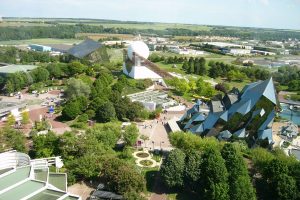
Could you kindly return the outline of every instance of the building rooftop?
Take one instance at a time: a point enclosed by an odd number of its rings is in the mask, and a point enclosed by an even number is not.
[[[9,65],[0,66],[0,74],[6,74],[20,72],[27,72],[32,70],[38,67],[39,66],[33,65],[21,65],[11,64],[7,64]]]
[[[233,128],[227,126],[227,129],[239,138],[243,138],[247,136],[246,131],[250,131],[250,129],[257,133],[254,137],[260,139],[266,139],[266,137],[271,145],[272,141],[272,130],[270,134],[271,125],[275,116],[275,106],[277,102],[276,94],[272,78],[267,79],[269,80],[255,82],[247,85],[244,87],[241,93],[228,94],[224,96],[223,101],[210,101],[208,104],[210,108],[210,111],[207,116],[203,119],[201,110],[197,102],[193,107],[186,111],[179,121],[180,121],[186,131],[188,130],[194,133],[209,136],[215,136],[219,134],[221,139],[222,138],[229,136],[228,132],[218,132],[225,126],[227,122],[235,123]],[[254,120],[258,122],[259,127],[253,127],[249,126]],[[260,100],[267,103],[267,106],[259,104]],[[242,117],[244,116],[248,116],[249,113],[249,117]],[[234,116],[238,118],[231,118]],[[266,111],[267,107],[268,111]]]
[[[44,165],[35,165],[35,160],[31,160],[26,154],[13,151],[8,152],[0,153],[0,199],[7,200],[17,200],[21,199],[40,200],[50,200],[65,199],[78,200],[82,199],[78,196],[72,195],[67,192],[67,178],[66,174],[62,173],[49,173],[49,167],[50,163],[48,163],[47,159],[44,159]]]
[[[100,43],[95,41],[91,39],[88,39],[82,42],[77,45],[74,46],[68,50],[68,53],[78,58],[82,58],[90,54],[95,51],[101,47],[101,45]]]

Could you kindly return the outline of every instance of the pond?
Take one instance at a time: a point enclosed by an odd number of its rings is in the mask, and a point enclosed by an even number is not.
[[[293,121],[295,124],[300,125],[300,110],[292,110],[292,111],[289,109],[289,105],[285,104],[281,104],[282,112],[278,115],[281,117],[285,119]]]

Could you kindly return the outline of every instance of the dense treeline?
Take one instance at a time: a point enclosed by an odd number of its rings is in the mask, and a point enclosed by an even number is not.
[[[300,91],[300,71],[299,67],[295,66],[284,66],[279,68],[278,67],[278,72],[273,73],[274,80],[278,82],[282,85],[286,85],[290,91]]]
[[[163,30],[145,29],[124,28],[116,27],[109,28],[105,28],[101,25],[98,26],[94,25],[88,25],[80,23],[82,24],[69,25],[57,24],[49,26],[31,26],[9,27],[0,27],[0,40],[18,40],[22,39],[43,38],[74,38],[76,33],[92,33],[133,34],[141,33],[142,34],[150,34],[176,36],[189,36],[208,35],[217,36],[234,37],[238,37],[244,39],[256,39],[258,38],[262,40],[282,40],[290,38],[296,38],[300,39],[300,33],[295,31],[279,30],[266,29],[244,28],[220,27],[213,27],[209,30],[198,30],[198,31],[187,29],[179,28],[167,28]]]
[[[269,75],[271,75],[269,71],[258,67],[239,67],[221,62],[217,62],[211,61],[207,64],[211,67],[208,71],[208,75],[213,78],[222,77],[226,77],[228,81],[236,80],[241,81],[247,78],[253,81],[258,80],[265,80],[271,76]]]
[[[190,133],[177,132],[170,135],[170,140],[175,149],[171,151],[162,164],[160,172],[166,186],[170,188],[190,196],[190,199],[210,199],[227,200],[231,199],[250,200],[260,199],[269,200],[273,199],[278,200],[292,200],[299,199],[300,179],[300,163],[293,157],[287,157],[281,149],[275,149],[271,152],[262,148],[248,149],[246,145],[241,142],[227,143],[219,143],[215,138],[201,138]]]

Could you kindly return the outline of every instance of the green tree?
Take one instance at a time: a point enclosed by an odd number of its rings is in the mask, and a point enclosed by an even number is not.
[[[222,156],[225,161],[226,166],[229,176],[228,181],[229,179],[229,191],[230,199],[251,200],[257,199],[256,198],[255,193],[249,177],[246,165],[240,152],[237,148],[233,143],[226,143],[223,148],[221,152]]]
[[[14,93],[12,92],[16,91],[14,85],[11,81],[7,81],[5,87],[6,92],[9,94]]]
[[[186,62],[184,62],[182,66],[182,69],[186,71],[188,68],[188,63]]]
[[[280,200],[293,200],[297,198],[298,190],[297,192],[296,181],[292,178],[294,177],[288,176],[289,175],[282,173],[284,174],[278,174],[275,179],[275,180],[271,182],[271,194],[273,197],[273,199]]]
[[[92,153],[88,154],[84,154],[83,156],[76,158],[69,163],[68,166],[68,167],[75,176],[77,176],[77,178],[81,180],[86,179],[96,179],[99,175],[99,174],[102,169],[102,164],[104,159],[103,159],[102,155],[100,155],[96,153]]]
[[[123,137],[124,141],[127,146],[134,146],[132,145],[136,144],[138,136],[139,136],[139,131],[137,127],[135,127],[137,126],[133,124],[128,126],[127,127],[126,125],[125,130],[123,134]]]
[[[128,106],[128,108],[126,112],[126,118],[127,118],[132,121],[133,121],[138,118],[141,117],[141,112],[144,108],[144,106],[139,102],[130,102]]]
[[[26,139],[23,133],[22,132],[9,127],[5,127],[5,128],[0,129],[0,152],[10,149],[13,149],[22,152],[27,152],[26,145],[25,146]]]
[[[49,73],[46,69],[42,67],[39,67],[35,69],[30,72],[31,76],[32,76],[33,80],[35,83],[40,82],[44,82],[48,80],[49,80]]]
[[[10,126],[14,125],[16,122],[16,121],[15,117],[11,114],[7,117],[7,125]]]
[[[99,142],[103,143],[105,145],[110,147],[114,147],[121,136],[121,127],[119,123],[112,123],[112,122],[110,123],[102,124],[94,126],[94,127],[87,130],[87,135],[92,136]]]
[[[77,61],[74,61],[68,64],[68,70],[67,72],[69,76],[74,76],[74,75],[83,73],[87,68],[87,67],[82,64],[81,63]]]
[[[228,173],[226,167],[225,162],[221,155],[221,154],[217,149],[213,148],[209,148],[204,151],[204,152],[202,156],[201,171],[200,183],[198,191],[200,191],[200,194],[203,194],[204,199],[211,200],[228,200],[229,198],[228,192],[229,188],[228,183]]]
[[[190,150],[186,155],[185,167],[184,174],[184,181],[186,188],[187,186],[193,190],[195,190],[200,177],[201,156],[200,152],[195,150]]]
[[[199,75],[204,76],[207,74],[206,66],[206,62],[205,58],[201,57],[199,60],[200,65],[199,68]]]
[[[46,69],[48,70],[49,74],[50,77],[53,78],[59,78],[63,76],[63,72],[61,66],[63,64],[58,63],[55,63],[47,65]]]
[[[142,192],[145,188],[145,181],[143,176],[139,173],[137,171],[135,167],[119,159],[115,158],[110,158],[103,162],[103,169],[101,172],[102,177],[105,181],[108,188],[113,191],[122,194],[124,194],[128,192]]]
[[[59,138],[51,131],[46,134],[39,135],[35,135],[32,137],[33,143],[33,154],[35,158],[49,157],[53,156],[57,156],[59,153]]]
[[[194,62],[194,67],[193,65],[194,69],[194,73],[198,75],[200,75],[200,66],[201,68],[200,64],[201,65],[199,61],[200,60],[196,58]]]
[[[116,117],[116,112],[114,107],[112,103],[111,102],[107,102],[105,103],[99,107],[99,108],[96,115],[98,121],[101,122],[108,122],[115,119]]]
[[[184,184],[184,178],[185,160],[185,156],[184,152],[178,149],[174,149],[176,150],[172,150],[164,161],[162,165],[160,170],[163,180],[167,187],[172,188],[182,188]]]
[[[85,83],[82,80],[78,79],[70,78],[67,83],[67,87],[64,93],[68,99],[75,98],[81,96],[89,97],[89,95],[91,91],[90,87]]]
[[[29,113],[28,111],[23,111],[21,114],[22,120],[22,124],[28,124],[30,122],[30,118]]]
[[[81,107],[77,101],[71,101],[67,102],[62,111],[62,117],[69,120],[75,119],[80,113],[81,115]]]

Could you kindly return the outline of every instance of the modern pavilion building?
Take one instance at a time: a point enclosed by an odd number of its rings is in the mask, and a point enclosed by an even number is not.
[[[183,115],[179,121],[179,123],[184,130],[203,136],[214,136],[221,140],[229,140],[233,138],[238,139],[246,139],[252,144],[258,141],[264,141],[269,144],[273,144],[272,129],[272,123],[275,116],[275,107],[277,104],[276,94],[272,78],[268,79],[268,80],[256,82],[246,85],[241,92],[235,92],[227,94],[219,101],[212,101],[208,103],[210,111],[207,115],[202,111],[201,106],[202,103],[199,99],[196,104]]]
[[[9,152],[0,153],[0,199],[7,200],[81,200],[81,197],[67,193],[67,175],[64,173],[55,173],[50,171],[49,166],[53,165],[59,168],[63,165],[59,157],[50,158],[46,159],[39,159],[31,160],[29,156],[26,154],[15,151],[7,151]]]

